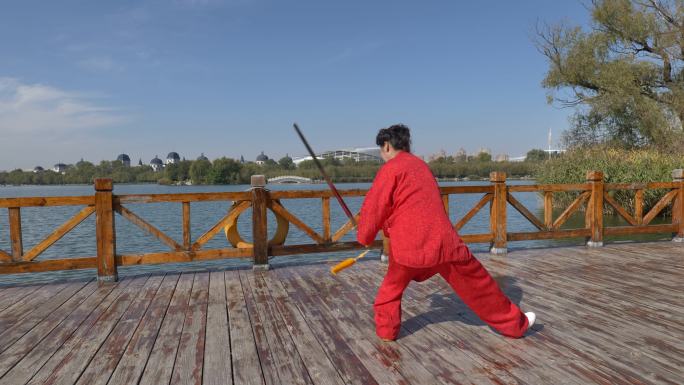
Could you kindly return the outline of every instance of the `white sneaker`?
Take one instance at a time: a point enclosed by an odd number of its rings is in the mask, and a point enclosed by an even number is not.
[[[534,325],[536,318],[536,314],[533,312],[526,312],[525,315],[527,317],[528,321],[528,330]]]

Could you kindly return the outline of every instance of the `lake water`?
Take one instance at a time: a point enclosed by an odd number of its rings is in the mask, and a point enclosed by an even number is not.
[[[23,243],[25,253],[83,207],[82,206],[25,208],[21,209]],[[96,256],[95,215],[92,215],[39,256],[38,260],[59,258]],[[182,244],[182,205],[178,203],[152,203],[148,204],[126,204],[128,208]],[[169,248],[117,214],[115,219],[117,254],[133,254],[169,251]],[[195,271],[208,269],[250,267],[252,259],[228,259],[206,262],[119,267],[119,275],[123,277],[148,272]],[[247,191],[249,185],[199,186],[123,185],[114,185],[114,194],[130,194],[191,193],[226,191]],[[66,186],[0,186],[0,197],[93,195],[93,185],[70,185]],[[191,232],[193,241],[220,220],[230,207],[231,202],[199,202],[191,204]],[[93,278],[96,273],[92,268],[82,270],[9,275],[0,275],[0,284],[34,283],[72,279]],[[297,199],[282,201],[285,207],[316,231],[322,234],[321,199]],[[356,251],[275,257],[270,260],[271,266],[341,260],[357,253]],[[482,194],[450,195],[450,216],[453,223],[463,217],[481,198]],[[509,249],[584,244],[582,239],[509,242]],[[461,234],[484,233],[488,231],[488,207],[486,206],[462,229]],[[509,205],[507,226],[510,232],[535,231],[535,227]],[[543,201],[537,193],[515,193],[516,198],[539,217],[543,219]],[[8,217],[7,209],[0,209],[0,249],[10,252]],[[314,243],[306,234],[291,224],[286,244],[301,244]],[[347,221],[336,200],[331,199],[331,222],[333,232]],[[248,209],[238,220],[238,229],[245,240],[251,241],[251,213]],[[300,185],[267,185],[269,190],[326,189],[326,184]],[[224,248],[230,246],[222,232],[205,245],[204,249]],[[583,227],[583,213],[576,213],[563,228]],[[440,186],[471,185],[489,185],[487,181],[445,182]],[[363,198],[344,198],[354,213],[360,208]],[[339,184],[337,189],[369,188],[369,183]],[[488,244],[471,244],[473,252],[487,252]],[[606,221],[612,225],[625,224],[621,219],[608,217]],[[269,235],[275,231],[273,215],[269,213]],[[642,237],[638,239],[668,239],[667,234]],[[355,232],[344,236],[343,241],[355,241]],[[532,184],[532,181],[509,181],[508,184]],[[555,212],[554,219],[561,213]]]

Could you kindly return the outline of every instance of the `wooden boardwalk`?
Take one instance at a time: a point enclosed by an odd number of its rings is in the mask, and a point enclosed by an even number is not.
[[[587,384],[684,383],[684,245],[663,242],[642,244],[616,244],[597,249],[578,247],[516,251],[506,256],[479,256],[507,294],[525,310],[536,311],[539,323],[527,337],[516,341],[495,334],[464,306],[439,276],[421,284],[412,283],[404,296],[402,331],[398,342],[384,343],[375,338],[371,304],[386,267],[378,261],[362,262],[333,278],[328,272],[329,265],[292,266],[259,273],[250,270],[135,277],[100,286],[95,281],[0,288],[0,385],[44,384],[406,384]]]

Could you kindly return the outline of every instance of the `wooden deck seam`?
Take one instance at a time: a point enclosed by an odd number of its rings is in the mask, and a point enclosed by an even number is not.
[[[402,310],[412,317],[422,321],[423,327],[443,338],[461,338],[459,334],[455,334],[449,328],[450,324],[442,322],[431,317],[430,305],[426,305],[420,301],[432,295],[442,295],[446,294],[449,299],[449,305],[453,306],[452,313],[459,321],[466,325],[480,324],[486,326],[469,308],[465,314],[457,313],[459,303],[451,301],[456,295],[451,287],[440,276],[436,276],[431,279],[439,281],[439,290],[426,294],[422,289],[425,285],[418,283],[412,283],[404,294],[404,306]],[[485,332],[471,327],[466,327],[465,332],[469,337],[477,339],[482,332],[483,345],[488,346],[518,348],[527,344],[527,339],[516,340],[505,337],[491,330]],[[479,363],[483,353],[470,350],[463,350],[465,354],[474,362],[487,367],[497,367],[502,359],[509,362],[513,358],[500,355],[496,348],[492,348],[495,356],[490,356],[495,362],[490,362],[487,358],[484,363]],[[531,382],[538,383],[548,383],[549,379],[544,377],[533,379],[521,378],[521,374],[505,369],[511,376],[525,383]],[[369,273],[367,268],[364,273],[371,277],[380,278],[380,272],[374,269]],[[538,363],[547,368],[543,373],[556,372],[557,368],[542,363]],[[518,360],[529,363],[522,358]],[[468,307],[461,302],[462,306]]]
[[[258,344],[258,339],[256,334],[256,330],[254,330],[253,316],[261,319],[261,318],[256,305],[257,301],[251,288],[248,282],[245,282],[246,278],[244,276],[242,271],[240,271],[239,276],[241,284],[245,298],[245,306],[247,306],[247,296],[251,297],[252,304],[254,308],[254,312],[249,311],[247,312],[254,335],[255,341],[257,345],[257,353],[259,353]],[[263,360],[260,353],[258,355],[259,359],[262,373],[264,377],[265,384],[269,384],[266,380],[266,369],[263,365]],[[269,348],[267,353],[272,356],[271,351],[272,353],[271,345],[276,342],[269,340],[268,336],[265,332],[263,338],[264,338]],[[274,374],[276,375],[280,381],[280,376],[278,372]],[[270,359],[273,360],[273,357]]]
[[[301,385],[478,384],[560,383],[575,385],[587,383],[614,384],[653,383],[678,384],[684,376],[684,280],[684,247],[668,242],[612,244],[600,249],[573,247],[512,251],[506,256],[477,255],[508,296],[524,310],[537,311],[540,326],[536,332],[520,340],[508,339],[489,330],[458,298],[449,285],[437,276],[421,284],[411,283],[404,294],[402,329],[397,342],[381,343],[374,333],[372,301],[387,266],[377,261],[364,261],[338,276],[329,275],[330,263],[283,267],[264,272],[219,269],[208,272],[168,273],[124,278],[119,283],[100,285],[91,280],[0,289],[0,324],[8,327],[0,330],[0,385],[36,385],[44,383],[78,385],[169,384],[178,382],[208,385],[229,384]]]
[[[185,321],[185,314],[187,310],[194,279],[193,273],[181,273],[174,287],[174,292],[170,299],[170,303],[165,316],[161,321],[159,330],[151,347],[144,369],[141,372],[137,383],[157,383],[162,380],[158,377],[165,376],[165,383],[169,383],[172,377],[182,330],[182,326]],[[164,358],[171,359],[170,357],[164,357],[167,350],[172,350],[173,356],[173,360],[169,366],[168,361],[164,361]],[[168,309],[172,309],[175,311],[169,316]],[[149,365],[153,358],[156,365]],[[177,328],[177,324],[180,324],[180,328]],[[178,319],[182,316],[182,320]]]
[[[228,311],[228,302],[226,294],[225,271],[210,271],[209,278],[207,304],[207,318],[204,333],[205,344],[203,350],[204,360],[202,372],[202,385],[226,384],[226,378],[229,384],[234,384],[234,378],[229,316]]]
[[[383,354],[396,351],[403,352],[405,356],[413,359],[403,363],[415,365],[412,369],[417,369],[415,373],[399,364],[395,362],[390,362],[389,365],[408,383],[417,376],[416,381],[421,382],[420,377],[430,372],[418,359],[414,353],[407,349],[402,345],[389,344],[382,342],[374,336],[374,333],[369,332],[364,329],[360,328],[355,320],[350,318],[352,316],[343,314],[335,318],[343,318],[348,320],[353,328],[357,330],[357,333],[364,334],[370,334],[368,341],[372,346],[376,347],[376,352],[379,351]],[[325,301],[320,294],[316,294],[312,296],[324,307],[331,306]],[[307,277],[300,271],[293,271],[292,274],[296,276],[302,281],[307,281]],[[340,299],[333,294],[330,294],[329,298],[339,304]],[[316,293],[320,293],[321,288],[317,286],[319,290]],[[351,311],[356,311],[353,306]],[[326,268],[325,274],[329,273]],[[315,284],[315,281],[309,280]],[[400,356],[404,357],[398,353]]]
[[[283,364],[283,360],[294,365],[301,362],[300,368],[306,372],[306,377],[303,377],[304,383],[313,384],[313,380],[306,365],[303,365],[303,360],[295,344],[290,335],[289,331],[286,331],[287,335],[283,335],[281,330],[280,339],[276,333],[272,331],[274,339],[273,342],[269,337],[268,329],[264,327],[264,337],[269,346],[269,352],[275,351],[277,344],[279,349],[287,350],[287,348],[294,349],[299,360],[291,361],[291,356],[286,358],[274,356],[274,364]],[[259,273],[253,271],[251,272],[241,272],[239,276],[246,278],[243,282],[243,288],[246,283],[254,303],[256,315],[263,319],[267,319],[271,318],[269,314],[273,317],[272,321],[276,323],[279,321],[283,322],[277,309],[272,308],[268,301],[264,302],[259,300],[257,293],[257,289],[250,280],[251,278],[256,282]],[[285,381],[279,372],[276,373],[281,382]],[[292,371],[293,378],[296,379],[296,374]],[[269,324],[273,329],[276,325]]]
[[[0,380],[6,374],[8,373],[37,347],[47,338],[66,320],[86,301],[96,292],[96,288],[81,301],[73,306],[75,307],[67,313],[60,319],[58,319],[50,329],[43,332],[43,336],[33,343],[20,357],[16,358],[14,362],[2,372],[0,372]],[[4,354],[17,346],[23,338],[36,330],[42,323],[46,319],[35,325],[31,330],[15,341],[3,351],[0,355]]]
[[[19,301],[23,299],[43,286],[44,285],[32,285],[34,286],[30,286],[30,289],[24,290],[16,290],[22,295],[18,297],[13,296],[12,297],[10,292],[9,300],[10,299],[15,299],[15,301],[7,303],[4,307],[0,307],[0,315],[6,309],[11,306],[12,306]],[[2,306],[1,304],[0,302],[0,306]]]
[[[122,347],[121,354],[116,360],[116,362],[112,365],[112,369],[108,375],[105,384],[109,383],[116,368],[123,357],[133,337],[139,328],[141,323],[154,301],[161,287],[166,274],[162,274],[160,275],[150,275],[145,285],[154,277],[160,277],[158,286],[154,289],[154,293],[145,307],[144,311],[136,322],[135,327],[130,333],[124,346]],[[107,342],[112,333],[115,331],[120,322],[121,318],[120,318],[110,332],[107,338],[104,339],[101,345],[93,356],[94,360]],[[139,297],[134,298],[129,307],[133,305]],[[127,314],[128,310],[127,308],[126,311],[122,312],[122,318]],[[81,380],[79,375],[79,377],[74,384],[78,384]],[[81,374],[81,376],[87,371],[87,366]],[[141,296],[143,293],[142,287],[140,294]]]
[[[87,322],[94,312],[98,310],[98,306],[93,306],[82,319],[65,338],[61,341],[61,345],[53,350],[43,361],[37,369],[33,371],[33,374],[27,378],[25,384],[33,380],[33,379],[64,346],[66,346],[79,331],[82,325]],[[92,325],[96,323],[102,315],[106,313],[110,307],[114,304],[121,294],[123,293],[124,289],[122,288],[110,302],[106,307],[100,310],[100,314],[95,319],[91,320],[91,325],[82,330],[84,334]],[[131,283],[131,279],[125,279],[120,282],[111,285],[110,289],[103,299],[106,299],[115,290],[123,284],[125,284],[124,288]],[[24,359],[30,354],[36,349],[34,349],[29,353],[20,361],[15,364],[15,368]],[[5,375],[12,373],[9,370]]]
[[[170,383],[174,373],[176,369],[175,364],[178,358],[178,353],[181,341],[181,337],[185,326],[186,319],[185,314],[188,311],[190,302],[191,302],[192,292],[195,284],[194,273],[183,273],[183,275],[188,274],[193,274],[193,279],[189,289],[187,302],[185,305],[185,312],[183,318],[183,322],[180,331],[178,335],[178,340],[175,348],[174,361],[172,365],[172,370],[169,377],[169,383]]]
[[[95,357],[97,352],[100,350],[116,327],[121,319],[126,313],[130,307],[143,292],[143,290],[150,278],[150,275],[144,275],[132,280],[133,282],[137,279],[142,280],[143,276],[146,280],[140,283],[139,287],[140,291],[131,297],[129,301],[121,311],[119,315],[115,317],[113,322],[106,335],[99,343],[93,353],[87,360],[86,365],[81,368],[73,383],[77,383]],[[81,346],[81,345],[74,347],[60,363],[64,362],[71,354],[77,348]],[[54,372],[48,377],[48,380],[54,376]],[[130,289],[131,285],[127,288]],[[92,326],[89,330],[92,330]]]
[[[59,310],[59,309],[79,292],[87,287],[93,280],[93,278],[85,283],[73,293],[69,296],[51,311],[46,313],[38,320],[28,329],[19,336],[11,343],[5,347],[0,346],[0,354],[13,346],[16,341],[20,340],[23,336],[29,333],[36,327],[39,325],[53,313]],[[10,332],[13,329],[18,326],[20,321],[19,320],[16,324],[4,330],[0,333],[0,338],[4,337],[6,333]],[[29,314],[27,317],[31,315]]]
[[[344,383],[350,383],[344,380],[348,378],[350,382],[353,382],[353,378],[350,378],[345,374],[340,366],[335,364],[335,359],[330,354],[326,345],[322,340],[321,333],[315,332],[311,326],[311,322],[316,323],[315,319],[313,322],[303,309],[304,304],[293,301],[292,305],[296,308],[304,321],[307,322],[307,325],[312,333],[326,356],[328,360],[338,373],[338,375]],[[287,289],[284,284],[281,276],[274,274],[272,280],[274,285],[278,285],[283,292],[284,292],[288,299],[291,298],[291,293],[287,291]],[[370,373],[366,367],[359,361],[359,362],[366,372],[370,377]],[[328,334],[334,333],[334,330]],[[345,343],[348,348],[350,346]]]
[[[227,294],[226,276],[225,272],[222,272],[224,289],[223,292],[226,300],[224,309],[226,313],[226,317],[228,325],[228,336],[230,356],[230,360],[231,380],[230,384],[235,384],[235,370],[233,357],[234,355],[234,345],[233,336],[230,331],[231,327],[231,318],[228,304],[229,300]],[[207,330],[208,333],[208,327]]]
[[[599,319],[603,319],[610,321],[619,322],[620,320],[615,318],[615,314],[608,313],[608,314],[603,313],[596,310],[599,302],[605,303],[605,306],[610,306],[616,314],[620,314],[624,313],[624,310],[610,305],[609,297],[603,301],[599,298],[595,300],[596,304],[586,303],[588,299],[580,297],[576,300],[582,302],[585,306],[576,308],[576,314],[585,314],[589,316],[595,316]],[[559,303],[574,304],[578,303],[574,300],[566,299],[559,295],[563,292],[550,288],[543,288],[543,292],[547,292],[550,290],[557,293]],[[542,288],[533,283],[528,283],[527,290],[537,294],[542,293]],[[620,334],[615,337],[627,337],[630,333],[627,328],[622,330],[626,330],[621,334]],[[626,350],[631,348],[622,343],[622,338],[615,340],[614,343],[621,344]],[[620,333],[621,329],[616,329],[613,333]],[[652,357],[657,362],[661,361],[656,357]],[[568,322],[573,323],[572,319]],[[651,356],[651,353],[646,355]],[[593,335],[595,332],[591,332]],[[626,333],[628,335],[622,335]],[[663,336],[664,339],[667,336]]]
[[[173,291],[169,297],[169,301],[165,307],[165,311],[163,316],[161,322],[159,322],[159,326],[156,331],[154,339],[156,340],[162,325],[164,317],[166,318],[166,313],[169,307],[177,286],[178,280],[176,280]],[[153,345],[149,352],[145,358],[145,363],[143,366],[138,378],[135,383],[135,385],[139,383],[145,370],[153,349]],[[116,371],[118,366],[122,359],[120,359],[107,382],[108,383],[110,382],[112,377]],[[124,355],[128,348],[128,344],[124,351]],[[136,334],[134,332],[131,338]],[[164,277],[168,276],[164,273]],[[144,319],[145,315],[140,320]],[[129,343],[130,346],[130,340]]]
[[[138,384],[141,380],[146,368],[153,351],[154,345],[159,334],[164,320],[166,316],[177,287],[181,274],[177,274],[174,282],[173,289],[170,293],[168,298],[168,302],[164,306],[164,311],[158,324],[155,328],[153,340],[149,347],[149,350],[144,358],[144,363],[141,368],[134,383]],[[119,367],[121,360],[119,360],[119,364],[114,368],[112,375],[108,381],[108,383],[112,381],[112,377],[117,374],[117,370]],[[169,274],[165,274],[163,279],[166,279]],[[134,333],[132,338],[135,338],[136,334]],[[146,314],[141,318],[145,319]],[[128,346],[126,350],[130,349]],[[162,281],[161,287],[164,282]],[[155,297],[152,302],[157,298]]]
[[[501,375],[506,375],[519,382],[528,383],[529,379],[521,378],[520,375],[506,368],[507,364],[499,362],[506,357],[485,356],[480,352],[475,352],[470,349],[462,349],[463,354],[476,366],[481,368],[488,374],[488,378],[493,381],[492,377],[501,380]],[[409,298],[409,293],[405,292],[402,309],[402,312],[421,323],[422,327],[418,329],[430,334],[439,340],[453,337],[459,339],[459,335],[454,335],[436,320],[429,318],[429,312],[414,311],[407,305],[413,302]],[[363,279],[361,279],[360,287],[372,287],[368,280],[377,281],[383,278],[377,269],[365,269],[356,276]],[[477,338],[479,332],[467,330],[464,331],[471,337]],[[500,344],[505,342],[505,337],[499,336],[501,340],[493,342]],[[540,383],[545,382],[545,380],[537,378],[536,382]],[[406,319],[402,324],[402,329],[406,331],[405,325]],[[413,290],[421,284],[413,284]],[[399,338],[407,337],[403,332]],[[461,321],[466,320],[460,315]],[[372,304],[369,299],[367,305]],[[494,337],[486,336],[490,339]],[[467,343],[467,339],[462,342]]]
[[[4,327],[7,329],[17,324],[36,310],[39,306],[47,301],[52,297],[59,294],[69,286],[68,283],[60,283],[54,286],[49,284],[43,285],[29,296],[24,297],[21,302],[16,302],[11,306],[0,312],[0,328]],[[48,289],[57,287],[56,293],[51,296]],[[19,310],[18,314],[13,314],[11,312]]]
[[[395,379],[392,383],[403,384],[409,384],[408,379],[397,369],[395,365],[390,365],[386,367],[379,367],[380,363],[372,364],[378,358],[364,348],[371,343],[367,340],[358,338],[354,335],[342,334],[341,322],[343,317],[335,316],[325,302],[320,296],[307,294],[301,282],[306,282],[300,272],[290,271],[291,276],[287,285],[297,291],[301,291],[306,297],[307,304],[311,305],[312,311],[320,312],[322,316],[330,315],[332,319],[326,319],[325,322],[332,323],[332,328],[339,332],[349,343],[348,345],[352,353],[359,359],[360,363],[375,381],[380,384],[385,384],[382,379]]]
[[[343,377],[339,369],[335,366],[333,361],[324,348],[320,340],[311,328],[306,321],[306,317],[302,313],[299,307],[293,305],[302,319],[306,327],[313,337],[330,365],[338,375],[338,379],[344,383]],[[286,326],[288,325],[287,318],[283,310],[277,304],[277,300],[274,296],[273,291],[269,289],[269,286],[264,277],[265,274],[258,274],[266,287],[270,297],[274,304],[276,309],[280,314]],[[307,363],[301,350],[295,341],[296,337],[294,333],[294,326],[291,326],[293,330],[288,327],[287,329],[297,351],[300,357],[305,364],[309,376],[315,384],[314,377],[306,364]],[[280,280],[276,278],[276,280],[280,285]]]

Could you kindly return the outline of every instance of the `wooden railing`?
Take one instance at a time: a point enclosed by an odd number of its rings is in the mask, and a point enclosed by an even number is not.
[[[330,191],[323,190],[270,191],[265,188],[265,177],[256,174],[252,179],[252,189],[246,192],[114,195],[112,181],[108,179],[96,179],[94,196],[9,198],[0,198],[0,208],[8,208],[11,252],[0,251],[0,274],[91,268],[97,268],[98,280],[117,280],[117,266],[251,257],[255,268],[267,268],[269,256],[350,250],[363,247],[354,241],[343,241],[343,237],[354,229],[350,220],[334,231],[331,226]],[[493,254],[506,254],[508,241],[517,241],[584,237],[590,247],[602,246],[604,235],[621,235],[655,233],[672,233],[675,241],[684,242],[684,176],[682,170],[674,170],[672,182],[606,184],[600,171],[587,172],[586,184],[506,185],[506,173],[492,172],[489,185],[440,187],[445,209],[448,214],[450,196],[464,194],[483,194],[475,205],[453,225],[458,232],[483,208],[489,204],[489,232],[461,235],[464,241],[470,243],[489,242]],[[28,251],[23,250],[21,215],[22,207],[83,206],[81,210]],[[92,214],[96,214],[97,255],[88,257],[36,260],[38,256]],[[116,254],[115,213],[156,238],[171,249],[165,252],[130,254]],[[128,205],[161,202],[178,203],[182,205],[182,241],[177,241],[129,209]],[[224,216],[193,241],[190,223],[191,202],[229,201],[233,204]],[[282,201],[295,199],[321,199],[321,233],[316,231],[286,208]],[[512,195],[519,192],[538,192],[544,199],[543,218],[539,218]],[[530,232],[507,232],[507,212],[509,205],[530,222],[538,230]],[[610,196],[610,190],[635,190],[634,212],[630,213]],[[237,229],[237,218],[251,206],[252,243],[245,242]],[[556,219],[553,214],[553,194],[572,192],[578,195]],[[296,226],[314,242],[307,244],[286,244],[290,224]],[[603,211],[609,205],[626,221],[627,226],[604,226]],[[645,190],[663,190],[667,191],[648,213],[643,214]],[[230,247],[206,250],[205,245],[221,231],[225,232]],[[561,227],[583,207],[585,212],[584,227],[567,229]],[[672,223],[652,225],[651,221],[669,205],[672,205]],[[274,237],[268,240],[268,209],[275,214],[278,228]],[[368,190],[340,190],[343,197],[363,197]],[[383,247],[388,252],[389,240],[376,240],[373,247]]]

